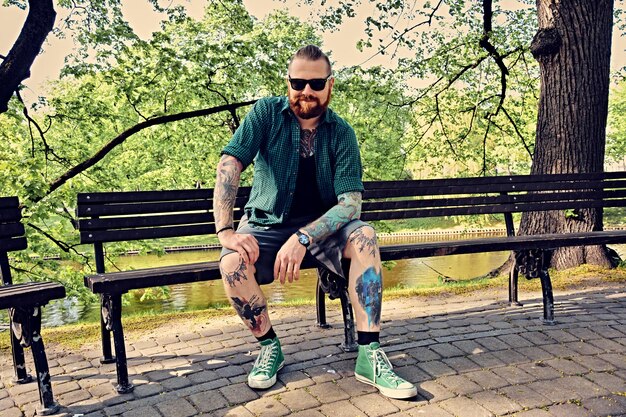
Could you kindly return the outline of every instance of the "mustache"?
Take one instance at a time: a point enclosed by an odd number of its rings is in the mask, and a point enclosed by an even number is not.
[[[320,101],[318,97],[311,95],[304,94],[300,94],[295,98],[298,100],[315,101],[319,103],[320,103]]]

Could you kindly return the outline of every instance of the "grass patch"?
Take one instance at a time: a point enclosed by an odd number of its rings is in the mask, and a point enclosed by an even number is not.
[[[191,323],[202,323],[217,317],[232,316],[234,312],[230,306],[222,305],[210,309],[168,313],[147,312],[123,317],[124,332],[148,332],[166,324],[174,329],[183,329]],[[42,328],[42,334],[45,344],[56,344],[69,349],[76,349],[91,343],[100,343],[100,322],[94,322],[70,324],[56,327]],[[10,332],[0,332],[0,351],[10,351]]]

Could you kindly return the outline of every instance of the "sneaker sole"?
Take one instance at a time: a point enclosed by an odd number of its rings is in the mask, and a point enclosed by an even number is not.
[[[386,388],[376,384],[367,378],[355,373],[355,378],[360,382],[373,386],[379,390],[381,394],[387,397],[395,399],[402,399],[411,398],[417,396],[417,390],[415,386],[411,388],[399,389]]]
[[[276,374],[271,378],[267,380],[263,380],[261,381],[248,378],[248,384],[250,388],[257,389],[267,389],[272,387],[276,383],[277,379],[277,373],[283,368],[284,364],[284,359],[279,365],[277,369]]]

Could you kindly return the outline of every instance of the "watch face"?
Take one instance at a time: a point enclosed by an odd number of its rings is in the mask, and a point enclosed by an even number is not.
[[[309,243],[309,239],[307,235],[301,233],[301,234],[298,235],[298,239],[301,244],[305,246],[308,246],[310,242]]]

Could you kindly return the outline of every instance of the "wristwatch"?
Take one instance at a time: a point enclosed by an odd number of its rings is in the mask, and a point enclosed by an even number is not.
[[[309,236],[303,233],[298,230],[295,233],[298,238],[299,243],[308,248],[308,247],[310,244],[310,240]]]

